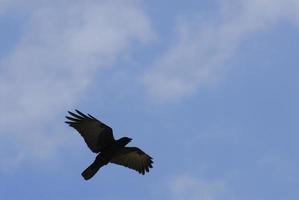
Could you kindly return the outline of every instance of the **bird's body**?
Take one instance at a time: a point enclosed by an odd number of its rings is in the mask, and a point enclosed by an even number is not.
[[[77,130],[84,139],[87,145],[94,153],[98,153],[93,163],[86,169],[81,173],[85,180],[87,180],[93,177],[98,170],[103,166],[109,163],[112,163],[124,166],[137,171],[141,174],[145,174],[145,172],[149,172],[149,168],[152,168],[153,159],[137,147],[125,147],[132,139],[127,137],[123,137],[117,140],[115,140],[113,136],[113,132],[111,128],[90,115],[86,115],[77,110],[76,109],[77,114],[70,112],[68,113],[72,116],[65,116],[69,121],[65,122]]]

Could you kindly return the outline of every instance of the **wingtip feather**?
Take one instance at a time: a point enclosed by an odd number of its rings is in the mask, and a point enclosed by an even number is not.
[[[88,116],[76,109],[75,110],[76,112],[83,117],[86,118],[90,119]]]

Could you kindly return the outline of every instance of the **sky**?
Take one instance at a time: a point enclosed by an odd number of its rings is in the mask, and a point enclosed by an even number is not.
[[[53,199],[94,200],[98,199],[151,200],[297,200],[299,196],[298,186],[299,182],[299,124],[299,78],[299,0],[293,0],[190,0],[186,1],[102,0],[72,1],[68,0],[0,0],[0,198],[8,200],[21,199]],[[95,155],[87,147],[80,135],[64,123],[67,112],[75,109],[91,114],[113,128],[115,138],[126,136],[133,138],[129,146],[137,146],[154,158],[154,168],[147,174],[142,176],[132,170],[111,164],[102,168],[91,181],[85,181],[80,174],[94,159]]]

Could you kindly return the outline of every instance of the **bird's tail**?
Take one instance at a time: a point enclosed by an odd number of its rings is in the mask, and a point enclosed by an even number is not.
[[[91,165],[82,172],[81,174],[85,180],[88,180],[94,176],[101,167],[107,164],[108,164],[109,161],[104,157],[99,154]]]

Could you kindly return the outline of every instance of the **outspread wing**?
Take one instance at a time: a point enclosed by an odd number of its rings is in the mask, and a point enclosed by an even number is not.
[[[113,132],[111,128],[98,120],[94,117],[88,114],[86,115],[81,112],[77,110],[76,109],[76,114],[72,112],[69,111],[70,116],[66,116],[66,118],[70,121],[66,121],[67,124],[77,130],[84,139],[87,145],[91,150],[92,152],[97,153],[98,153],[104,148],[115,141],[113,136]]]
[[[138,148],[136,147],[123,147],[117,155],[112,158],[110,162],[116,164],[124,166],[131,169],[135,170],[141,174],[145,175],[145,172],[149,172],[149,168],[153,168],[152,167],[153,162],[151,157]]]

